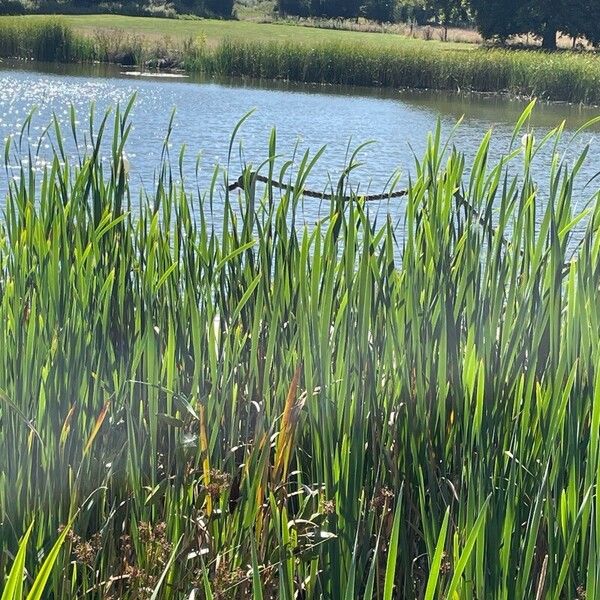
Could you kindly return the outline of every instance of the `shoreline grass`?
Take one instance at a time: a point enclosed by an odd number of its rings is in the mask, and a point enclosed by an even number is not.
[[[129,129],[128,107],[78,130],[74,114],[72,136],[82,149],[78,161],[65,160],[63,133],[48,130],[55,158],[41,175],[30,170],[26,133],[8,142],[5,157],[22,157],[20,176],[11,180],[0,233],[0,576],[26,568],[32,578],[48,573],[48,595],[61,599],[222,598],[422,599],[595,598],[600,580],[600,304],[600,191],[586,213],[574,213],[573,184],[586,154],[569,166],[556,157],[548,167],[549,201],[542,206],[530,166],[537,149],[560,138],[560,128],[540,142],[522,134],[528,111],[515,127],[514,150],[497,164],[488,162],[490,135],[485,136],[468,172],[463,155],[434,132],[406,195],[406,239],[398,262],[394,226],[389,220],[371,221],[359,197],[345,204],[334,196],[326,217],[309,229],[301,223],[301,193],[248,185],[236,196],[218,186],[228,175],[219,170],[205,195],[182,186],[166,158],[155,185],[133,206],[123,154]],[[301,188],[316,157],[305,156],[293,174],[275,172],[276,132],[261,172]],[[570,237],[583,218],[588,227],[573,257]],[[484,227],[457,203],[457,191],[481,216]],[[40,568],[51,557],[52,572]]]
[[[205,40],[191,37],[182,41],[170,37],[152,38],[100,29],[93,35],[80,35],[62,19],[54,18],[33,20],[29,17],[0,17],[0,57],[33,58],[37,60],[76,62],[102,61],[126,65],[159,66],[166,68],[180,68],[209,75],[244,76],[265,79],[280,79],[298,82],[394,88],[432,89],[452,91],[498,93],[522,97],[532,97],[592,105],[600,104],[600,56],[594,53],[561,52],[552,54],[534,51],[495,49],[447,49],[440,51],[428,44],[387,47],[372,44],[264,42],[254,40],[226,39],[216,45],[208,44]]]
[[[497,93],[515,96],[589,104],[600,104],[600,56],[575,54],[553,54],[497,49],[437,52],[433,51],[393,50],[340,45],[330,45],[308,48],[292,44],[265,44],[225,42],[214,51],[204,53],[184,61],[185,68],[216,74],[296,81],[310,83],[351,85],[373,87],[427,89],[446,91]]]

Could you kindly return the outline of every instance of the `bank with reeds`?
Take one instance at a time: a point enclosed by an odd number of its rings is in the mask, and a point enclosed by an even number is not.
[[[31,588],[55,598],[191,598],[422,599],[597,598],[600,578],[600,303],[600,202],[578,215],[573,190],[581,163],[549,165],[546,182],[533,181],[534,138],[515,130],[515,150],[499,164],[489,164],[486,136],[469,171],[458,149],[443,153],[439,131],[433,137],[405,196],[405,242],[399,247],[394,223],[369,219],[361,197],[323,201],[323,219],[306,229],[302,219],[302,187],[312,163],[303,160],[284,191],[270,182],[276,166],[269,156],[262,170],[268,183],[254,187],[248,173],[240,192],[221,187],[222,171],[206,195],[180,185],[166,162],[157,181],[139,200],[129,194],[129,177],[122,153],[128,133],[126,113],[97,123],[91,146],[72,162],[61,154],[67,142],[50,130],[56,155],[41,174],[31,170],[26,146],[7,151],[11,177],[0,234],[0,585],[14,584],[13,600]],[[15,171],[14,154],[25,159]],[[273,135],[269,155],[278,154]],[[104,162],[101,147],[112,149]]]
[[[589,104],[600,103],[600,56],[594,53],[548,52],[477,48],[471,49],[441,50],[437,47],[428,48],[426,41],[418,46],[378,47],[376,43],[353,45],[341,43],[307,44],[247,42],[227,40],[210,47],[198,39],[175,41],[170,38],[160,39],[100,30],[93,35],[80,35],[59,19],[30,21],[25,18],[0,18],[0,56],[41,60],[114,62],[129,65],[176,67],[209,75],[239,76],[313,83],[496,93]]]

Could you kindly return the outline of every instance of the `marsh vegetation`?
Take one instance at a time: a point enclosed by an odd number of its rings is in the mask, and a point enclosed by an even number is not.
[[[401,248],[384,209],[375,220],[359,196],[343,201],[347,171],[320,221],[305,224],[301,218],[302,188],[319,155],[304,157],[293,170],[275,167],[276,133],[260,170],[269,182],[255,187],[247,169],[242,192],[224,186],[239,175],[217,170],[211,187],[202,193],[179,182],[176,154],[171,164],[167,144],[156,184],[133,206],[124,152],[129,130],[128,107],[94,123],[64,132],[50,128],[55,157],[40,176],[25,161],[10,186],[0,231],[0,573],[15,573],[5,597],[16,598],[29,589],[58,598],[459,598],[595,598],[598,594],[600,433],[599,194],[584,212],[574,211],[573,189],[586,153],[568,166],[557,153],[547,171],[548,196],[542,201],[530,167],[537,152],[563,135],[560,127],[542,140],[526,133],[527,111],[516,125],[511,151],[496,164],[489,161],[490,134],[485,135],[471,165],[434,130],[406,193],[405,236]],[[7,143],[6,157],[26,156],[26,134]],[[83,148],[76,161],[62,153],[68,135]],[[587,227],[575,249],[570,238],[578,223]],[[277,190],[271,180],[288,180],[292,188]],[[212,211],[220,203],[218,232]],[[109,163],[100,160],[105,147],[110,148]]]

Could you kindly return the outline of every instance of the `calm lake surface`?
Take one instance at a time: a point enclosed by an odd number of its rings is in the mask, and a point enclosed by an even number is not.
[[[527,103],[500,98],[435,92],[389,91],[276,83],[262,83],[234,80],[172,79],[126,76],[116,67],[59,66],[19,62],[0,64],[0,140],[19,133],[27,115],[36,107],[28,138],[32,145],[37,145],[40,135],[55,113],[68,134],[70,105],[74,105],[81,132],[87,129],[90,104],[94,102],[98,123],[105,110],[118,104],[125,105],[134,93],[138,95],[131,116],[133,127],[126,149],[131,166],[130,178],[136,189],[151,188],[172,111],[176,110],[170,144],[172,162],[177,165],[180,147],[186,145],[184,164],[185,179],[195,187],[197,158],[201,168],[198,180],[201,189],[208,186],[215,164],[225,165],[231,133],[240,119],[251,109],[255,112],[244,124],[239,133],[230,170],[230,180],[238,178],[243,163],[259,164],[267,157],[270,131],[275,126],[281,163],[308,150],[314,153],[324,145],[327,149],[309,179],[310,187],[320,191],[337,178],[347,162],[349,152],[363,142],[374,141],[360,152],[361,167],[352,174],[351,184],[362,191],[381,192],[393,174],[400,171],[403,183],[414,169],[414,156],[421,158],[426,146],[427,134],[441,121],[444,134],[448,135],[463,114],[464,120],[453,136],[453,144],[467,155],[467,166],[487,129],[493,128],[492,156],[496,159],[508,150],[515,123]],[[540,139],[561,121],[566,120],[567,140],[585,122],[600,114],[600,110],[559,104],[542,104],[536,108],[532,122],[536,138]],[[600,179],[587,185],[600,169],[598,129],[591,128],[567,148],[566,140],[561,149],[571,156],[591,142],[591,152],[578,184],[577,203],[582,207],[600,186]],[[548,174],[551,148],[537,156],[536,172],[542,192]],[[43,154],[50,151],[51,141],[44,139],[37,168],[44,169]],[[3,170],[0,175],[0,196],[7,192],[7,175]],[[304,207],[308,219],[318,216],[318,208]],[[386,208],[401,218],[402,209],[396,205]]]

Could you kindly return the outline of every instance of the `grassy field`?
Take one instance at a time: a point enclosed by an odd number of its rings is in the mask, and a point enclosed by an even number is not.
[[[272,42],[292,42],[304,45],[311,45],[327,43],[336,43],[368,45],[376,45],[383,48],[413,48],[421,47],[425,44],[437,50],[463,48],[473,48],[470,44],[443,43],[435,40],[425,42],[421,40],[394,34],[378,34],[349,31],[332,30],[283,24],[264,24],[247,21],[165,19],[145,17],[134,17],[111,15],[86,15],[82,16],[66,15],[61,18],[77,32],[92,35],[99,30],[118,30],[130,35],[138,35],[155,40],[167,36],[176,41],[182,41],[189,38],[203,37],[210,46],[216,46],[224,40],[267,43]],[[48,17],[31,15],[23,18],[31,21],[42,20]]]
[[[167,164],[139,207],[129,195],[128,168],[122,153],[129,129],[126,110],[90,127],[91,146],[72,162],[63,158],[64,136],[50,128],[54,160],[42,174],[30,171],[26,129],[7,146],[11,182],[0,230],[0,582],[4,600],[74,599],[357,600],[592,599],[600,594],[600,303],[600,193],[587,213],[574,213],[573,182],[581,163],[552,162],[542,186],[553,192],[542,202],[529,168],[539,146],[516,125],[513,151],[498,164],[488,163],[489,136],[485,136],[472,165],[456,149],[444,154],[439,132],[433,133],[406,195],[406,242],[399,249],[391,221],[370,219],[362,199],[337,195],[323,203],[323,220],[303,227],[301,190],[314,158],[305,157],[293,175],[274,172],[275,132],[262,173],[268,184],[254,187],[252,173],[246,172],[242,191],[229,192],[217,182],[239,176],[220,172],[206,195],[176,184],[178,167]],[[588,229],[573,255],[572,230],[585,217]],[[291,181],[294,190],[280,191],[270,176]],[[85,139],[73,116],[72,144]],[[114,128],[106,162],[99,148]],[[554,144],[559,129],[539,144]]]

